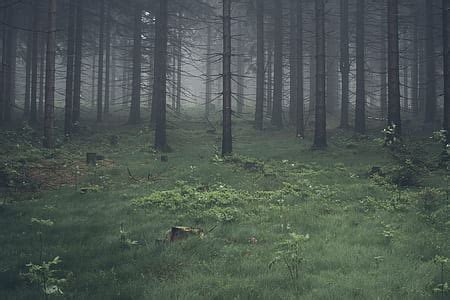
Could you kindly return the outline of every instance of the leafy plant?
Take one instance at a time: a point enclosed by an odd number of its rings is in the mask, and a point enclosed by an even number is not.
[[[450,259],[446,257],[440,256],[435,256],[434,261],[440,268],[440,283],[432,290],[436,293],[440,293],[443,300],[444,298],[445,300],[445,294],[446,294],[450,291],[448,282],[445,281],[444,274],[444,270],[446,265],[450,263]]]
[[[65,282],[66,284],[66,279],[58,277],[59,270],[55,268],[63,261],[57,256],[52,260],[48,262],[43,262],[40,264],[27,263],[26,266],[28,268],[27,273],[20,274],[32,283],[38,284],[40,288],[47,300],[49,295],[62,295],[64,294],[61,287]]]
[[[299,272],[300,266],[304,260],[303,254],[305,245],[310,238],[308,234],[302,235],[294,233],[290,233],[289,238],[278,243],[276,247],[277,250],[275,258],[270,262],[269,267],[270,268],[277,264],[282,263],[288,269],[290,279],[294,281],[299,278]]]
[[[123,248],[130,248],[130,247],[138,245],[139,243],[138,241],[130,239],[129,234],[127,231],[125,231],[123,223],[122,223],[120,227],[120,232],[119,230],[120,236],[119,240]]]

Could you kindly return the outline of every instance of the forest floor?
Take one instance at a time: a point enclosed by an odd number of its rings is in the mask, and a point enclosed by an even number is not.
[[[328,151],[311,151],[311,140],[294,139],[292,130],[256,132],[249,122],[240,122],[234,129],[235,155],[224,160],[218,154],[220,137],[201,122],[191,121],[173,123],[168,132],[172,153],[163,154],[152,151],[152,130],[145,126],[85,127],[82,135],[52,151],[37,147],[39,138],[29,129],[1,132],[0,180],[3,196],[0,202],[0,299],[43,299],[42,286],[51,294],[64,293],[63,299],[449,299],[450,295],[441,284],[450,281],[450,268],[444,257],[450,257],[450,210],[448,198],[448,171],[438,166],[440,146],[427,135],[410,135],[402,152],[383,147],[383,136],[379,129],[369,136],[358,136],[338,130],[330,131]],[[169,242],[166,233],[174,226],[192,227],[192,236]],[[95,152],[103,158],[96,167],[86,167],[86,152]]]

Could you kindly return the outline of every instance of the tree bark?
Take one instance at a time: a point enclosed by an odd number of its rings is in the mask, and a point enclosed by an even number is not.
[[[77,3],[76,29],[75,44],[75,59],[74,66],[75,64],[74,77],[74,85],[73,108],[73,123],[77,128],[80,122],[81,102],[81,87],[82,83],[81,79],[82,75],[82,56],[83,38],[84,18],[83,16],[84,0],[78,0]]]
[[[356,100],[355,123],[355,130],[357,133],[364,134],[366,131],[366,98],[365,91],[365,23],[365,0],[357,0],[357,13],[356,20],[357,18],[356,33]]]
[[[25,75],[25,87],[24,108],[24,119],[28,120],[30,113],[31,88],[31,80],[32,58],[32,46],[33,32],[31,31],[27,33],[26,58],[25,62],[26,66]]]
[[[212,55],[212,29],[210,24],[208,24],[207,31],[207,40],[206,61],[206,79],[205,86],[206,90],[205,105],[205,116],[207,120],[209,118],[212,98],[212,65],[211,61]]]
[[[349,5],[348,0],[341,0],[340,3],[340,69],[342,80],[341,103],[341,112],[340,127],[346,130],[349,126],[349,77],[350,71],[349,48]]]
[[[15,87],[16,75],[17,37],[17,28],[15,28],[16,9],[11,6],[8,10],[8,15],[7,22],[10,26],[7,30],[6,54],[5,75],[5,85],[4,110],[4,121],[9,124],[12,120],[13,107],[15,102],[15,95],[16,91]]]
[[[45,82],[46,60],[46,39],[41,37],[40,41],[39,52],[40,52],[39,57],[40,62],[39,69],[39,93],[38,114],[38,122],[42,124],[44,119],[44,115],[45,87]]]
[[[238,39],[237,52],[238,52],[237,63],[237,113],[242,115],[244,108],[245,104],[244,95],[245,86],[244,73],[244,64],[243,55],[244,49],[243,30],[242,21],[239,21],[237,25],[238,25],[238,35],[239,35]]]
[[[104,30],[105,20],[105,0],[100,0],[100,26],[98,52],[98,69],[97,100],[97,122],[103,122],[103,82],[104,60],[104,38],[105,34]]]
[[[272,115],[273,101],[273,37],[269,38],[269,42],[267,54],[268,58],[267,67],[267,91],[266,89],[267,94],[266,98],[267,104],[267,115],[270,116]]]
[[[232,109],[231,104],[232,94],[231,87],[231,58],[232,54],[231,35],[231,0],[223,0],[223,127],[222,150],[222,155],[230,155],[233,149],[232,142]]]
[[[297,0],[296,4],[297,18],[297,55],[296,53],[297,59],[296,65],[297,71],[297,100],[296,109],[297,107],[296,116],[296,131],[297,137],[304,137],[305,133],[304,118],[304,83],[303,48],[303,13],[302,0]]]
[[[275,4],[274,13],[275,24],[274,35],[274,86],[273,97],[272,118],[271,123],[278,128],[283,128],[283,110],[282,106],[283,98],[283,8],[282,1],[274,0],[274,6]]]
[[[181,111],[181,101],[182,81],[182,61],[183,57],[182,52],[182,32],[181,25],[178,26],[180,26],[178,30],[177,39],[177,52],[176,50],[177,58],[177,81],[176,102],[176,110],[179,114]]]
[[[316,107],[315,112],[315,131],[313,149],[323,149],[327,147],[326,118],[326,59],[325,55],[326,51],[325,42],[325,5],[324,0],[315,0],[316,38],[316,55],[317,53],[316,62],[316,99],[315,103]]]
[[[55,70],[56,48],[56,0],[48,0],[48,15],[47,20],[48,24],[47,41],[46,68],[45,91],[45,108],[44,131],[44,138],[43,145],[47,148],[53,148],[55,143],[54,132],[55,85]]]
[[[31,86],[30,105],[30,109],[29,122],[32,126],[36,125],[38,117],[37,97],[38,87],[38,66],[39,58],[38,54],[39,50],[39,35],[38,31],[39,27],[39,14],[40,16],[39,8],[39,4],[38,0],[33,0],[32,5],[33,14],[32,15],[32,23],[34,29],[32,33],[31,68]]]
[[[289,124],[295,126],[297,119],[296,117],[297,113],[298,93],[297,64],[297,38],[298,40],[297,31],[297,27],[296,4],[299,0],[290,0],[290,10],[289,17],[290,21],[289,36],[289,54],[290,76],[290,91],[289,114]]]
[[[388,3],[388,126],[395,126],[395,133],[399,138],[401,135],[401,130],[400,99],[400,85],[399,62],[399,45],[398,22],[398,0],[390,0]]]
[[[419,112],[418,94],[419,78],[418,80],[419,74],[419,11],[420,11],[416,0],[414,6],[414,23],[412,47],[412,58],[411,81],[411,101],[412,111],[415,116],[417,116]]]
[[[110,5],[107,5],[106,12],[106,17],[105,36],[106,34],[105,43],[105,92],[104,107],[104,111],[105,115],[109,114],[110,110],[110,83],[111,77],[110,79],[111,73],[111,20]]]
[[[133,61],[133,77],[131,106],[130,110],[130,114],[128,122],[131,124],[137,124],[141,121],[140,108],[141,103],[140,99],[141,93],[141,72],[142,50],[142,43],[141,39],[142,29],[141,21],[142,11],[141,7],[137,5],[134,12],[134,26]]]
[[[433,5],[433,1],[428,0],[426,3],[426,44],[425,48],[426,56],[426,82],[425,117],[425,123],[434,123],[436,116],[437,101],[436,96],[436,78],[435,59],[434,32],[433,28],[434,24]]]
[[[261,130],[263,129],[264,117],[264,94],[265,72],[265,59],[264,22],[264,0],[259,0],[256,2],[257,8],[257,71],[256,104],[255,121],[255,125],[256,129]]]
[[[450,140],[450,129],[449,125],[450,117],[450,21],[450,0],[442,0],[443,27],[443,41],[444,75],[444,109],[443,128],[446,132],[447,144],[449,144]]]
[[[168,150],[166,131],[166,90],[167,68],[167,55],[168,33],[168,0],[159,0],[159,5],[158,16],[156,19],[155,56],[155,61],[154,63],[155,67],[153,107],[152,108],[155,112],[155,149],[163,151]]]
[[[66,79],[65,102],[65,112],[64,133],[66,138],[70,138],[72,132],[73,116],[73,94],[74,72],[74,65],[75,43],[75,15],[76,5],[75,0],[70,0],[69,5],[68,33],[67,48],[67,54]]]

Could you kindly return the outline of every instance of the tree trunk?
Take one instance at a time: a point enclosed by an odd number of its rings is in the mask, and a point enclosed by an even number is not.
[[[340,5],[340,70],[342,78],[341,105],[341,114],[340,127],[346,130],[349,126],[349,76],[350,72],[349,49],[349,5],[348,0],[341,0]]]
[[[436,80],[435,59],[434,36],[434,32],[433,28],[434,24],[433,5],[433,1],[428,0],[426,3],[426,44],[425,48],[426,56],[426,82],[425,117],[425,123],[434,123],[436,116],[437,101],[436,96]]]
[[[2,32],[2,54],[0,70],[1,71],[0,76],[0,125],[3,125],[4,119],[4,114],[5,92],[6,88],[5,84],[6,76],[6,68],[7,46],[7,28],[5,24],[2,24],[1,28]],[[8,13],[8,9],[4,9],[1,16],[2,23],[6,23]]]
[[[242,21],[239,21],[237,25],[238,25],[238,36],[239,34],[238,41],[237,50],[238,54],[237,61],[237,99],[237,113],[241,115],[243,112],[245,104],[244,95],[245,86],[244,73],[244,59],[243,61],[244,45],[243,34]]]
[[[267,94],[266,98],[267,102],[267,115],[270,116],[272,115],[273,101],[273,38],[269,38],[269,42],[267,54],[268,58],[267,67],[267,91],[266,89]]]
[[[296,109],[297,107],[296,116],[296,131],[297,137],[303,138],[305,134],[304,121],[304,89],[303,87],[304,83],[303,48],[303,13],[302,0],[297,0],[296,4],[297,18],[297,55],[296,53],[297,59],[296,67],[297,69],[297,100]]]
[[[414,13],[415,17],[414,18],[414,23],[412,51],[413,51],[411,75],[411,101],[412,111],[415,116],[417,116],[419,111],[418,94],[418,88],[419,82],[418,78],[419,74],[419,42],[419,8],[415,0],[414,8],[415,12]]]
[[[316,98],[315,105],[316,103],[315,116],[315,132],[313,148],[316,149],[323,149],[327,147],[326,120],[326,65],[326,59],[325,55],[326,51],[325,42],[325,5],[324,0],[315,0],[316,38],[316,55],[317,53],[316,62]]]
[[[105,32],[106,36],[105,41],[105,92],[104,107],[104,111],[105,115],[109,114],[110,110],[110,83],[111,77],[110,79],[111,69],[111,22],[110,5],[107,5],[106,12],[106,21]]]
[[[80,122],[81,102],[81,88],[82,80],[81,82],[82,72],[82,63],[83,31],[84,19],[83,15],[84,0],[78,0],[76,23],[75,49],[75,60],[74,64],[75,68],[74,73],[74,85],[73,108],[73,123],[77,128]]]
[[[357,0],[357,13],[356,20],[357,18],[356,33],[356,100],[355,123],[355,130],[357,133],[364,134],[366,130],[366,112],[365,77],[365,8],[365,0]]]
[[[400,85],[399,62],[399,46],[398,23],[398,0],[390,0],[388,3],[388,126],[395,126],[395,134],[399,137],[401,133],[400,97]]]
[[[207,37],[206,70],[206,79],[205,86],[206,90],[205,105],[205,116],[207,120],[209,118],[212,98],[212,65],[211,61],[212,55],[212,29],[210,24],[208,24],[207,31]]]
[[[40,62],[39,69],[39,94],[38,115],[38,122],[42,124],[42,122],[44,119],[44,112],[45,90],[45,82],[46,60],[46,39],[41,37],[40,41],[39,52],[40,52],[39,57]]]
[[[128,122],[131,124],[138,124],[141,120],[140,112],[141,80],[142,43],[141,39],[142,29],[141,21],[142,11],[141,7],[137,5],[134,12],[134,27],[133,60],[133,77],[131,106],[130,110],[130,114]]]
[[[55,140],[54,135],[54,125],[55,91],[55,69],[56,47],[56,0],[48,0],[48,15],[47,20],[48,24],[47,41],[46,68],[45,91],[45,109],[44,132],[44,138],[43,145],[47,148],[53,148]]]
[[[327,109],[331,114],[335,115],[338,110],[339,86],[339,63],[338,56],[339,50],[338,37],[338,27],[336,26],[339,22],[338,11],[338,4],[339,0],[329,0],[328,2],[330,5],[326,14],[327,20],[326,26],[329,26],[326,30],[327,42],[326,40],[327,50],[327,65],[326,69],[327,77],[326,87]]]
[[[97,55],[93,54],[92,59],[91,72],[92,70],[91,79],[91,107],[94,108],[95,104],[96,83],[96,70],[97,66],[96,63],[96,56]]]
[[[256,4],[257,6],[257,77],[256,104],[255,121],[255,125],[256,129],[261,130],[263,129],[264,117],[264,94],[265,72],[265,61],[264,22],[264,0],[258,0]]]
[[[28,120],[30,114],[31,82],[32,57],[32,46],[33,32],[28,32],[27,35],[26,55],[26,59],[25,64],[26,64],[25,77],[25,87],[24,108],[24,119]]]
[[[103,122],[103,86],[104,52],[104,38],[105,34],[104,30],[105,20],[105,0],[100,0],[100,26],[98,52],[98,69],[97,100],[97,122]]]
[[[16,64],[17,44],[17,28],[13,27],[15,26],[16,11],[15,8],[11,7],[8,10],[8,15],[7,22],[10,26],[7,31],[6,53],[5,76],[5,86],[4,111],[4,120],[8,125],[12,120],[12,116],[15,99]]]
[[[283,98],[283,12],[282,1],[274,0],[274,6],[275,4],[274,13],[275,24],[274,35],[274,85],[273,98],[272,117],[271,124],[279,128],[283,128],[283,110],[282,106]]]
[[[32,126],[36,125],[38,116],[37,117],[38,106],[37,108],[38,75],[38,65],[39,59],[38,55],[39,49],[39,35],[38,31],[39,27],[39,4],[38,0],[33,0],[32,5],[33,14],[32,19],[33,28],[35,29],[32,33],[31,68],[31,88],[30,109],[29,122]]]
[[[181,111],[181,101],[182,81],[182,57],[183,59],[182,50],[182,33],[181,26],[178,30],[177,41],[177,52],[176,50],[177,57],[177,81],[176,102],[176,110],[179,114]]]
[[[443,38],[444,76],[444,119],[443,129],[446,130],[447,136],[447,145],[450,141],[450,129],[449,125],[450,113],[450,21],[450,0],[442,0],[443,27]]]
[[[231,35],[231,0],[223,0],[223,127],[222,150],[222,155],[230,155],[232,152],[232,115],[231,100],[232,96],[231,85],[231,58],[232,54]]]
[[[164,151],[168,150],[166,131],[166,90],[167,68],[167,55],[168,33],[168,0],[159,0],[159,5],[158,16],[156,20],[155,55],[155,59],[154,63],[155,67],[153,107],[152,108],[155,112],[155,149]]]
[[[65,120],[64,133],[66,138],[70,138],[72,132],[73,116],[73,94],[74,72],[74,64],[75,42],[75,14],[76,6],[75,0],[70,0],[69,5],[68,33],[67,47],[67,56],[66,79],[65,102]]]
[[[290,10],[289,17],[290,21],[289,36],[289,54],[290,76],[290,91],[289,114],[289,124],[295,126],[296,126],[296,121],[298,97],[298,88],[297,69],[298,65],[297,56],[297,38],[298,40],[297,31],[297,27],[296,4],[299,0],[290,0]]]

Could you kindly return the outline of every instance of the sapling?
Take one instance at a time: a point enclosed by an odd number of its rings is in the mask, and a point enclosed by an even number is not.
[[[282,241],[277,244],[277,249],[275,258],[270,262],[269,267],[270,268],[279,263],[283,263],[288,270],[291,280],[296,281],[299,277],[299,269],[304,260],[303,253],[305,244],[310,238],[308,234],[304,235],[297,234],[295,233],[291,233],[288,239]]]
[[[433,290],[433,291],[441,294],[442,299],[445,299],[445,294],[449,292],[450,291],[448,282],[445,282],[444,273],[445,265],[449,264],[450,263],[450,259],[446,257],[438,256],[439,255],[435,256],[434,261],[440,268],[440,284],[437,285]]]

